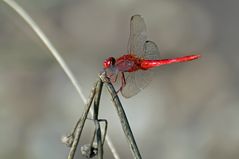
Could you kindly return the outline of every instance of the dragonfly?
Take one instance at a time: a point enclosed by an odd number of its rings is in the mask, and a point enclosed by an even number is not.
[[[185,62],[197,59],[201,56],[199,55],[191,55],[185,56],[169,59],[160,59],[160,53],[158,47],[154,42],[147,39],[146,29],[146,25],[142,16],[140,15],[135,15],[131,17],[130,24],[130,34],[128,42],[128,53],[117,58],[113,57],[106,58],[103,63],[103,67],[105,71],[107,76],[113,84],[120,80],[120,87],[117,92],[118,93],[120,91],[123,97],[128,98],[132,97],[138,93],[148,85],[152,80],[155,75],[154,71],[156,67],[160,66],[174,63]]]

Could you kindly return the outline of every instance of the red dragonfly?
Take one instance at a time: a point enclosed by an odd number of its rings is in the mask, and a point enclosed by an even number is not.
[[[104,70],[105,70],[107,75],[110,79],[112,83],[116,82],[120,75],[121,82],[119,90],[123,96],[127,98],[131,97],[135,95],[149,84],[153,77],[153,68],[163,65],[194,60],[200,57],[200,55],[192,55],[174,58],[172,59],[159,59],[159,50],[157,46],[154,42],[147,40],[146,31],[146,25],[142,16],[138,15],[131,16],[130,25],[130,35],[128,45],[128,53],[118,58],[110,57],[106,59],[103,63]]]

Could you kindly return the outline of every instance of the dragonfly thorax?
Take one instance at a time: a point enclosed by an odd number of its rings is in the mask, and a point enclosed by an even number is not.
[[[118,58],[117,58],[115,66],[117,67],[119,71],[124,72],[133,72],[138,70],[141,69],[141,63],[143,59],[138,57],[134,54],[127,54],[122,56]]]

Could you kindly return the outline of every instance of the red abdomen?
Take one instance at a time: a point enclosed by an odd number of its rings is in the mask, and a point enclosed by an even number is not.
[[[154,60],[142,60],[141,63],[140,67],[144,70],[147,69],[159,66],[169,64],[181,62],[185,62],[197,59],[201,56],[199,55],[188,55],[190,56],[186,56],[170,59]]]

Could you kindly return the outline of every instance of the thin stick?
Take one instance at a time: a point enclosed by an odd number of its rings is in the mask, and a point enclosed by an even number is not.
[[[97,153],[98,159],[103,159],[103,144],[102,140],[101,131],[100,125],[98,120],[95,120],[95,124],[96,134],[97,150]]]
[[[99,122],[104,122],[105,126],[104,124],[104,128],[103,135],[104,133],[103,138],[102,142],[103,140],[103,146],[104,144],[107,132],[108,127],[108,123],[106,119],[98,119]]]
[[[86,105],[86,103],[87,101],[83,93],[81,88],[73,74],[59,53],[47,37],[40,28],[29,15],[20,5],[13,0],[3,0],[3,2],[4,2],[17,13],[20,17],[24,19],[25,21],[33,30],[46,46],[55,58],[70,80],[73,85],[76,89],[81,98]],[[106,140],[109,147],[115,159],[120,159],[120,158],[109,136],[107,134],[106,136]],[[91,114],[93,114],[92,112],[91,110]]]
[[[76,149],[79,142],[80,137],[86,120],[88,114],[92,103],[96,92],[96,88],[95,85],[91,92],[89,98],[89,100],[86,105],[83,113],[79,122],[78,124],[77,122],[77,127],[73,135],[73,142],[71,146],[70,153],[69,151],[68,159],[73,159],[75,154]]]
[[[100,125],[98,119],[99,107],[101,95],[103,84],[102,80],[100,78],[99,81],[97,85],[96,94],[95,98],[94,99],[94,109],[93,120],[95,121],[96,137],[98,152],[98,159],[103,159],[103,146],[101,134],[101,130]]]
[[[132,153],[135,159],[142,159],[142,157],[141,156],[135,140],[132,132],[128,121],[124,110],[117,94],[113,86],[108,78],[109,77],[106,77],[105,73],[102,73],[100,77],[106,85],[107,89],[111,95],[112,96],[112,100],[117,110],[118,115],[120,119],[121,124],[126,137]]]
[[[85,155],[90,158],[97,154],[97,155],[99,159],[103,159],[103,143],[101,133],[101,129],[100,124],[101,120],[98,119],[99,107],[100,100],[103,84],[103,83],[100,78],[96,83],[92,90],[91,94],[89,98],[89,105],[86,106],[84,112],[81,117],[76,124],[74,129],[70,136],[71,137],[73,137],[73,144],[69,145],[72,147],[69,154],[69,159],[73,159],[75,154],[75,151],[77,147],[78,143],[80,139],[81,133],[83,129],[86,118],[89,112],[90,107],[93,99],[94,101],[94,105],[93,118],[95,126],[95,129],[93,137],[91,142]],[[96,137],[97,145],[97,152],[91,150],[95,149],[94,142],[95,137]],[[106,130],[103,137],[103,141],[105,138],[105,136]],[[106,127],[105,125],[105,131],[107,128],[107,126]],[[106,126],[107,124],[107,122],[106,121]]]

